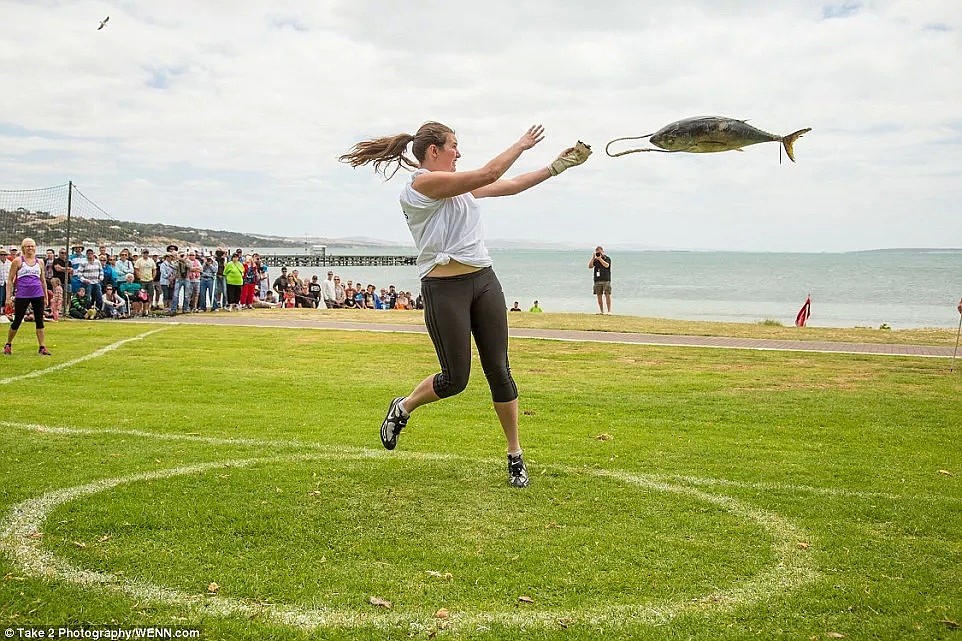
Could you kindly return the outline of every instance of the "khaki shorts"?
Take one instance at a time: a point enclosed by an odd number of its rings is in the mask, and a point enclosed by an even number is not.
[[[593,292],[596,295],[600,295],[604,294],[609,295],[611,294],[611,285],[610,281],[599,281],[594,283]]]

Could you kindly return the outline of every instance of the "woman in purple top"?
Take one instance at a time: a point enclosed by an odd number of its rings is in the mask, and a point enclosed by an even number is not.
[[[21,255],[12,262],[8,278],[7,298],[4,305],[9,306],[13,299],[15,313],[14,320],[10,326],[7,341],[2,352],[7,355],[12,354],[12,343],[25,316],[28,307],[32,305],[40,356],[49,356],[50,354],[45,345],[44,310],[47,293],[44,264],[36,255],[36,242],[30,238],[25,238],[21,244]]]

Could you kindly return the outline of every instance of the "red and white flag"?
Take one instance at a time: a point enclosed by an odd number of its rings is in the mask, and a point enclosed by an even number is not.
[[[811,302],[809,295],[796,317],[795,326],[800,327],[804,327],[811,314],[811,308],[810,310]]]

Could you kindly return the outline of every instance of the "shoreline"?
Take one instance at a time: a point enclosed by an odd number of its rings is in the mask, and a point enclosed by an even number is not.
[[[751,349],[783,349],[856,353],[894,353],[951,357],[957,333],[943,328],[932,328],[903,330],[803,328],[741,323],[696,322],[612,315],[565,314],[547,313],[539,314],[509,314],[509,330],[511,337],[712,347],[739,347]],[[404,332],[425,333],[421,311],[327,310],[301,309],[258,309],[235,312],[203,313],[129,320],[125,322],[171,323],[333,329],[356,331]]]

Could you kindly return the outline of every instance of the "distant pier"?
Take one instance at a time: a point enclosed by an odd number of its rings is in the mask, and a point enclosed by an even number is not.
[[[390,255],[337,255],[315,254],[261,254],[261,258],[271,267],[375,267],[416,265],[416,256]]]

